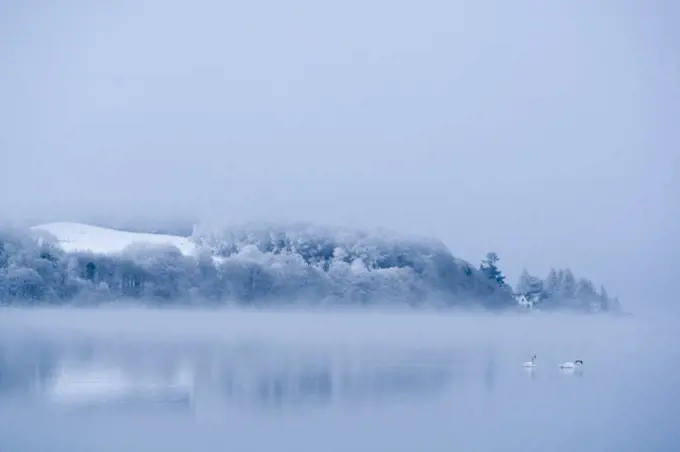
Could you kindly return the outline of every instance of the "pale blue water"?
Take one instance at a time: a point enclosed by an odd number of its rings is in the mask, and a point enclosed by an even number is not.
[[[0,451],[298,451],[656,451],[680,451],[678,429],[680,398],[676,378],[680,354],[672,321],[565,317],[532,318],[422,314],[330,313],[322,314],[282,313],[111,311],[28,311],[0,310]],[[566,373],[557,369],[557,362],[584,360],[582,372]],[[536,352],[538,366],[532,373],[520,366]]]

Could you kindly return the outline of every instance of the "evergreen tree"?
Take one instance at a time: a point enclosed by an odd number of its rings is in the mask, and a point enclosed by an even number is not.
[[[519,279],[516,289],[517,293],[526,295],[527,296],[533,296],[540,295],[543,291],[543,287],[544,283],[540,278],[530,275],[526,269],[524,269]]]
[[[603,285],[602,285],[600,289],[600,293],[599,296],[601,308],[603,310],[609,310],[609,298],[607,293],[606,290]]]
[[[526,294],[528,291],[531,277],[527,270],[523,269],[516,286],[516,293],[521,294]]]
[[[575,298],[576,294],[576,280],[571,270],[567,269],[562,272],[562,277],[560,281],[559,293],[561,298],[566,301]]]
[[[576,300],[582,309],[590,309],[591,303],[595,302],[599,302],[599,297],[596,291],[593,282],[585,278],[580,278],[577,284],[575,295]]]
[[[536,296],[540,297],[543,291],[543,281],[537,277],[531,276],[529,283],[527,294],[531,296]]]
[[[490,279],[495,280],[499,285],[503,286],[505,283],[505,278],[501,272],[498,268],[496,264],[499,260],[498,255],[494,252],[488,252],[485,259],[481,261],[480,270]]]
[[[553,299],[557,297],[559,283],[558,274],[554,268],[550,270],[550,271],[543,285],[543,290],[544,298]]]

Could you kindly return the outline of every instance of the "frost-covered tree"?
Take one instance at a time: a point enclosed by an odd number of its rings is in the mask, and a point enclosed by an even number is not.
[[[543,285],[543,296],[546,301],[546,307],[553,309],[601,310],[606,311],[610,310],[611,302],[603,286],[598,294],[592,281],[586,278],[580,278],[577,282],[572,272],[568,269],[551,270]]]
[[[522,294],[529,296],[539,296],[543,291],[543,282],[540,278],[530,275],[525,268],[522,272],[518,281],[516,289],[517,293]]]
[[[527,270],[523,269],[518,280],[517,284],[515,289],[517,293],[522,294],[526,293],[528,290],[529,282],[531,277]]]
[[[552,299],[557,297],[559,288],[559,280],[557,272],[553,267],[549,273],[545,280],[544,285],[543,292],[546,298]]]
[[[35,302],[43,298],[47,288],[39,273],[31,268],[14,266],[9,267],[5,275],[5,294],[11,298],[19,298]]]
[[[616,314],[620,314],[623,310],[617,296],[612,299],[610,299],[609,304],[609,311]]]
[[[266,255],[282,256],[290,253],[302,258],[303,264],[321,271],[321,279],[313,277],[299,287],[310,288],[310,281],[317,281],[325,292],[324,300],[337,299],[346,300],[350,293],[355,293],[351,297],[375,301],[387,299],[416,299],[420,300],[436,298],[447,304],[460,304],[472,301],[490,306],[503,306],[512,302],[512,296],[495,282],[491,283],[486,275],[465,261],[453,257],[448,249],[438,241],[403,236],[389,232],[373,233],[342,229],[332,229],[303,224],[284,225],[252,224],[221,228],[198,226],[191,238],[200,248],[210,250],[216,256],[227,261],[238,257],[247,247],[253,247]],[[367,295],[358,296],[359,292]],[[277,271],[277,275],[285,274]]]
[[[609,297],[607,292],[603,284],[600,288],[599,298],[600,302],[601,309],[606,311],[609,310]]]
[[[599,309],[599,298],[594,285],[591,281],[585,278],[580,278],[577,283],[575,293],[575,297],[578,307],[585,310],[589,310],[592,309],[594,304],[597,304]]]
[[[0,303],[13,304],[17,302],[58,302],[69,295],[70,281],[64,253],[53,244],[53,238],[47,234],[32,234],[28,231],[15,228],[0,227]]]
[[[122,256],[129,261],[130,277],[134,282],[133,286],[140,289],[139,295],[146,298],[168,300],[180,298],[186,296],[188,287],[191,281],[190,277],[196,266],[196,262],[192,259],[187,259],[177,247],[170,245],[144,244],[131,244],[122,251]]]
[[[559,297],[563,300],[569,300],[574,298],[576,294],[576,280],[573,274],[570,269],[566,269],[561,271],[562,275],[561,276],[559,290]]]
[[[267,225],[208,230],[197,227],[192,238],[198,249],[196,255],[184,255],[174,246],[135,244],[118,253],[65,252],[55,244],[53,237],[25,230],[0,227],[0,304],[50,303],[93,303],[132,298],[144,303],[251,304],[276,303],[383,303],[430,304],[444,306],[467,306],[482,305],[491,309],[513,306],[512,292],[498,266],[498,255],[489,252],[479,268],[453,256],[443,244],[433,240],[357,231],[340,231],[309,226],[289,227]],[[523,271],[517,291],[528,293],[542,292],[549,308],[570,307],[590,292],[583,283],[570,289],[571,272],[552,270],[545,282]],[[565,303],[564,294],[572,294],[572,303]]]

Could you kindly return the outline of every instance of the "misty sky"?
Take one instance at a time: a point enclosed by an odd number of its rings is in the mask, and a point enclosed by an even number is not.
[[[672,1],[424,1],[322,2],[309,0],[233,2],[127,1],[0,1],[0,192],[0,215],[9,218],[75,219],[109,211],[121,216],[195,215],[229,220],[302,220],[367,227],[379,226],[441,238],[456,255],[477,263],[488,249],[497,251],[513,283],[523,266],[543,277],[551,266],[565,266],[602,284],[629,305],[668,294],[677,269],[680,148],[680,31],[680,3]]]

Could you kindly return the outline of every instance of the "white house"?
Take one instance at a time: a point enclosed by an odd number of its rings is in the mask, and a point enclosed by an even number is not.
[[[515,299],[518,305],[523,308],[528,309],[534,309],[534,307],[537,302],[539,297],[537,295],[527,294],[515,294]]]

